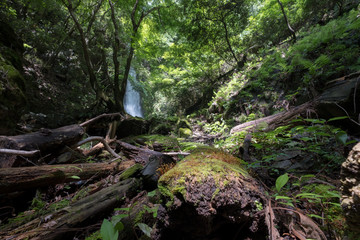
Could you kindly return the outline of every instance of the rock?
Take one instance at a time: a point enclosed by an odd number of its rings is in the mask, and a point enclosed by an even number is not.
[[[349,155],[346,161],[342,164],[341,173],[342,192],[341,205],[350,230],[357,233],[360,233],[360,142],[354,146]]]
[[[143,177],[143,179],[144,187],[149,190],[154,190],[157,186],[158,181],[160,176],[159,168],[163,167],[163,165],[174,164],[175,164],[175,160],[171,157],[167,155],[163,155],[158,154],[160,155],[153,155],[149,157],[149,161],[145,166],[141,173]]]
[[[196,150],[190,155],[180,162],[173,168],[164,174],[159,180],[158,186],[165,199],[165,204],[159,210],[157,229],[154,234],[153,239],[235,239],[238,235],[243,239],[250,237],[253,239],[265,239],[267,232],[262,214],[255,214],[262,209],[258,208],[265,205],[264,193],[256,180],[252,178],[244,168],[243,161],[231,155],[220,150],[204,147]]]
[[[120,122],[116,132],[116,137],[121,138],[127,137],[133,135],[140,135],[145,134],[148,132],[149,128],[149,123],[145,120],[141,118],[135,117],[130,117]]]

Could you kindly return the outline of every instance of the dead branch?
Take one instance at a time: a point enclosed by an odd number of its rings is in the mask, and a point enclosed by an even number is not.
[[[27,156],[25,157],[32,156],[33,156],[39,153],[41,151],[37,150],[29,151],[22,150],[6,149],[0,148],[0,154],[16,155],[23,156]]]
[[[99,141],[105,146],[106,150],[116,158],[119,159],[122,157],[119,155],[112,149],[110,147],[103,137],[98,136],[94,136],[85,139],[77,143],[77,147],[78,147],[86,143],[94,141]]]
[[[92,124],[102,118],[106,118],[104,117],[110,118],[118,116],[120,116],[121,119],[124,119],[125,117],[119,113],[112,113],[108,114],[103,114],[86,121],[80,124],[81,127],[85,127],[91,124]]]

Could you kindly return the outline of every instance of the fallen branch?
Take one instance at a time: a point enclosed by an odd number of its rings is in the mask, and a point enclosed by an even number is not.
[[[108,144],[103,137],[98,136],[94,136],[85,139],[77,143],[77,147],[78,147],[86,143],[95,141],[99,141],[105,146],[106,150],[116,158],[119,159],[121,159],[121,156],[116,153]]]
[[[120,118],[124,118],[124,116],[119,113],[113,113],[109,114],[103,114],[86,121],[80,124],[81,127],[85,127],[91,124],[92,124],[102,118],[106,118],[105,117],[109,118],[113,117],[120,116]]]
[[[33,156],[39,153],[41,151],[37,150],[29,151],[22,150],[6,149],[0,148],[0,154],[16,155],[30,157],[28,156]]]
[[[175,156],[179,155],[186,156],[190,155],[190,153],[188,152],[162,152],[164,155]]]

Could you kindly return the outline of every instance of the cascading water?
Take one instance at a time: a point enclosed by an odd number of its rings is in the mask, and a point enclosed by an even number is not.
[[[136,91],[133,87],[132,83],[131,83],[128,78],[127,83],[126,92],[124,98],[124,107],[126,112],[131,115],[135,117],[143,117],[143,114],[141,104],[141,98],[139,92]],[[136,83],[136,74],[135,70],[131,67],[129,74]]]

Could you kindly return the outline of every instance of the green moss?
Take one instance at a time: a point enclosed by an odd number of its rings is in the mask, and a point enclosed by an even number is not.
[[[192,135],[192,131],[188,128],[179,128],[179,136],[182,137],[186,138],[191,136]]]
[[[186,186],[189,180],[201,182],[209,178],[214,179],[216,186],[220,186],[221,181],[223,186],[228,176],[235,177],[249,177],[249,175],[245,169],[243,163],[243,161],[231,155],[220,150],[208,147],[203,147],[195,150],[194,152],[179,163],[173,168],[160,177],[158,185],[160,191],[164,196],[168,196],[172,200],[176,194],[181,194],[185,199],[186,195]],[[219,190],[214,192],[219,193]]]
[[[100,231],[101,230],[97,231],[86,237],[85,240],[100,240],[102,239]]]
[[[142,165],[138,164],[136,164],[132,166],[127,169],[122,173],[121,174],[119,178],[120,181],[127,179],[131,177],[142,170]]]

